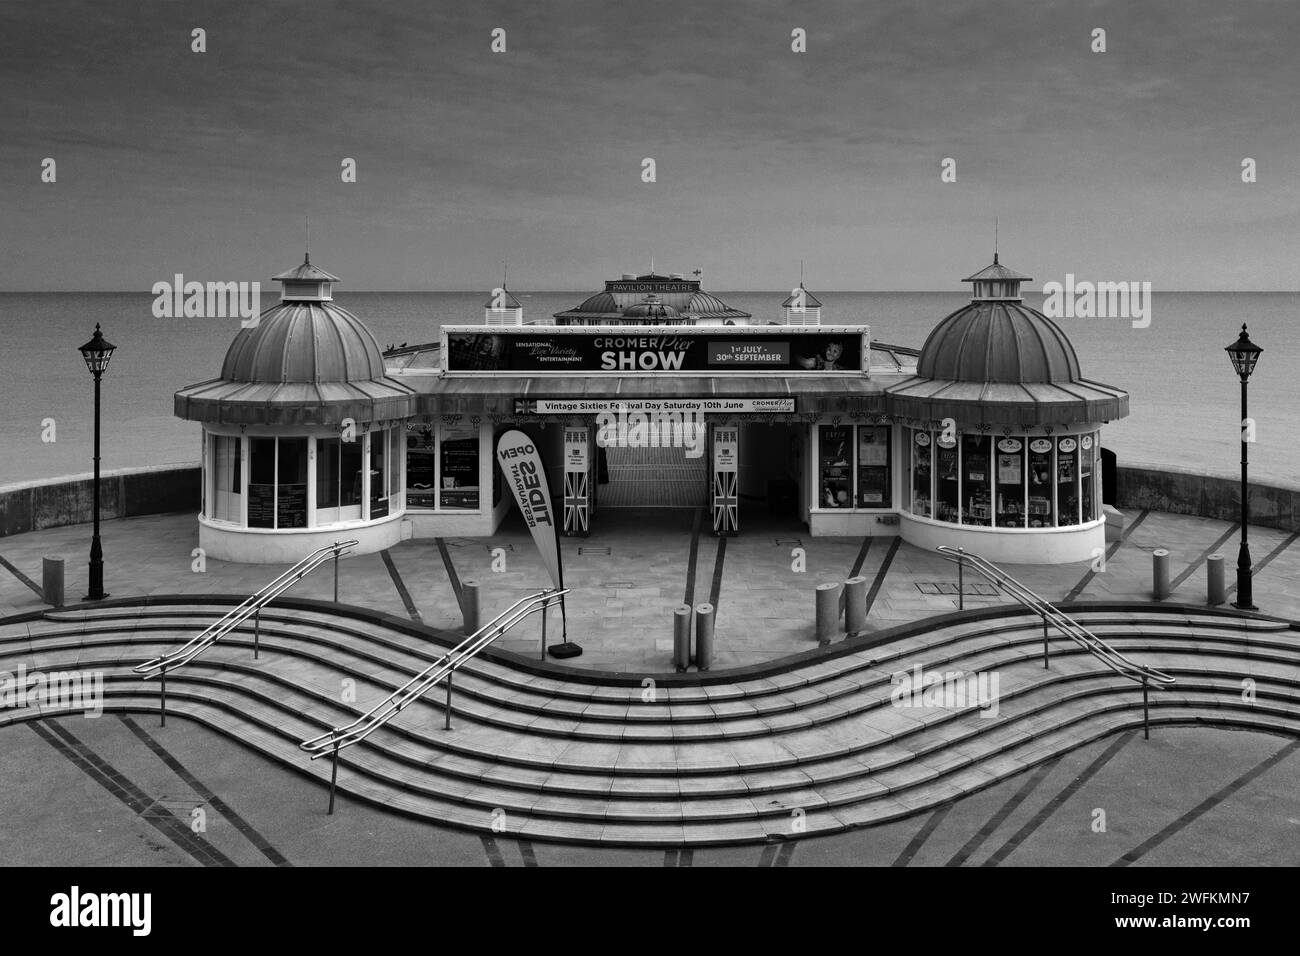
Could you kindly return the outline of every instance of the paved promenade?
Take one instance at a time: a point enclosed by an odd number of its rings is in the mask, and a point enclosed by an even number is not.
[[[671,614],[679,604],[709,601],[717,606],[715,669],[751,664],[813,648],[814,587],[858,573],[868,577],[869,630],[881,629],[957,609],[956,567],[939,556],[889,538],[811,538],[792,520],[745,515],[742,535],[723,541],[702,530],[695,511],[606,511],[599,514],[591,537],[563,539],[566,581],[574,590],[568,602],[568,633],[586,652],[568,663],[605,670],[662,671],[671,670]],[[514,515],[492,539],[423,539],[404,542],[385,553],[350,557],[341,562],[340,600],[452,630],[462,627],[457,592],[468,579],[481,583],[485,618],[548,582],[530,538]],[[1205,604],[1205,557],[1223,553],[1230,589],[1235,579],[1238,527],[1222,521],[1152,512],[1128,512],[1125,540],[1110,545],[1105,573],[1092,573],[1087,563],[1058,566],[1005,566],[1008,571],[1047,599],[1151,601],[1151,551],[1169,549],[1173,603]],[[106,589],[114,596],[178,593],[248,595],[270,580],[284,566],[231,564],[209,559],[203,572],[193,570],[199,530],[193,514],[114,520],[103,525]],[[0,617],[45,606],[23,577],[40,582],[42,556],[63,557],[68,564],[67,601],[74,604],[85,594],[89,525],[47,530],[0,539]],[[1296,535],[1269,529],[1251,528],[1255,601],[1265,613],[1300,620],[1300,547]],[[500,647],[533,656],[539,652],[539,629],[529,624],[498,642]],[[968,572],[966,608],[1010,601]],[[333,577],[327,567],[294,588],[293,595],[329,600]]]

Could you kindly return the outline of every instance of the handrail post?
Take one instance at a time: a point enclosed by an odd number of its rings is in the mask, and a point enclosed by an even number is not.
[[[167,670],[165,662],[161,670],[161,687],[160,706],[161,726],[166,727],[166,674]]]
[[[959,610],[964,610],[964,549],[959,549]]]
[[[1049,669],[1049,633],[1047,616],[1045,610],[1042,614],[1043,620],[1043,663],[1044,669]]]
[[[329,797],[329,804],[327,814],[332,815],[334,811],[336,786],[339,754],[339,745],[336,741],[333,751],[332,758],[332,767]]]
[[[338,542],[335,543],[334,557],[333,580],[334,587],[333,592],[333,600],[336,605],[338,603],[339,569],[340,550],[338,547]]]
[[[1149,694],[1148,681],[1144,675],[1142,682],[1143,692],[1144,724],[1144,739],[1149,739]]]
[[[452,679],[454,675],[454,669],[448,671],[447,678],[445,718],[445,730],[451,730],[452,699]]]
[[[541,652],[540,659],[544,662],[546,658],[547,640],[547,612],[549,607],[549,603],[543,603],[541,610]]]
[[[255,660],[259,659],[260,641],[260,606],[255,613],[254,656]]]

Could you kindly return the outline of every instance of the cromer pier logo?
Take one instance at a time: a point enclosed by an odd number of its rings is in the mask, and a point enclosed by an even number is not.
[[[82,893],[77,885],[73,885],[68,893],[56,893],[51,898],[50,925],[57,928],[91,928],[130,927],[134,936],[148,936],[151,931],[152,894],[148,893]]]

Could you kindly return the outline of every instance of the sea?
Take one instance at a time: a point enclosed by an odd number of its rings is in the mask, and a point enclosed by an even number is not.
[[[86,473],[92,468],[93,382],[77,350],[99,324],[116,349],[102,383],[104,469],[197,462],[200,448],[200,426],[173,417],[173,393],[184,386],[217,377],[228,345],[239,329],[239,319],[155,318],[150,293],[0,293],[0,325],[5,341],[0,354],[0,485]],[[1249,386],[1249,413],[1256,423],[1256,442],[1250,447],[1251,479],[1300,487],[1300,293],[1154,293],[1148,328],[1135,328],[1127,318],[1065,318],[1057,320],[1075,345],[1085,377],[1125,389],[1131,394],[1131,415],[1103,429],[1103,444],[1115,451],[1121,464],[1173,465],[1231,477],[1239,476],[1240,387],[1225,350],[1245,322],[1263,352]],[[335,300],[365,321],[381,345],[437,342],[442,324],[480,323],[488,293],[394,293],[342,291]],[[964,293],[818,292],[824,324],[869,325],[874,340],[919,348],[940,319],[970,301]],[[723,300],[762,319],[779,319],[784,292],[716,292]],[[580,303],[590,292],[519,294],[527,318],[547,316]],[[1026,304],[1042,309],[1042,295],[1026,293]]]

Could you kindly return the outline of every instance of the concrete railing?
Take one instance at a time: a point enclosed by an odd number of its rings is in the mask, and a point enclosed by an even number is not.
[[[101,520],[176,512],[198,513],[200,505],[200,467],[196,464],[119,469],[101,473]],[[93,475],[77,476],[0,486],[0,537],[49,528],[91,522],[93,507]]]
[[[1117,507],[1124,509],[1142,509],[1205,517],[1234,522],[1240,519],[1240,484],[1238,479],[1175,466],[1146,466],[1120,464],[1117,477]],[[1300,485],[1291,487],[1251,483],[1249,487],[1250,524],[1292,532],[1300,531]]]
[[[1145,509],[1235,521],[1239,516],[1239,483],[1232,478],[1175,466],[1120,465],[1116,482],[1119,508]],[[180,512],[198,513],[200,505],[200,469],[196,463],[113,470],[101,476],[101,517],[105,519]],[[88,474],[71,477],[0,486],[0,537],[91,521],[92,479]],[[1300,485],[1292,487],[1251,483],[1251,524],[1293,532],[1300,531]]]

